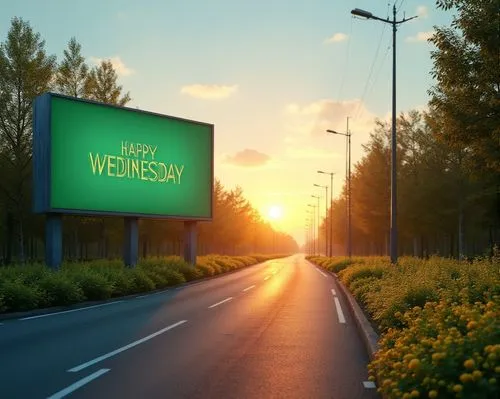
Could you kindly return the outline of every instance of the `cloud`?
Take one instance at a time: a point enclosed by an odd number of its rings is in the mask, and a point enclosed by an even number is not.
[[[242,151],[238,152],[234,155],[228,155],[225,159],[225,163],[237,166],[246,167],[255,167],[262,166],[268,163],[272,159],[268,155],[252,149],[245,149]]]
[[[100,65],[102,61],[110,61],[113,66],[113,67],[118,75],[123,77],[125,76],[129,76],[135,73],[135,70],[132,69],[126,66],[119,56],[116,56],[105,59],[96,57],[90,57],[90,61],[94,64],[96,65]]]
[[[417,7],[416,14],[417,14],[419,18],[427,18],[428,16],[428,7],[423,5],[421,5]]]
[[[182,94],[186,94],[196,98],[207,99],[215,99],[215,100],[227,98],[238,90],[238,85],[228,85],[206,84],[193,84],[191,85],[183,86],[180,91]]]
[[[348,39],[348,35],[339,32],[337,33],[336,33],[332,36],[324,41],[325,44],[329,44],[336,43],[344,41]]]
[[[414,36],[407,37],[406,40],[408,42],[426,42],[431,38],[433,37],[434,33],[434,31],[428,31],[426,32],[419,32]]]
[[[374,122],[377,116],[366,109],[364,103],[358,99],[339,101],[328,99],[321,99],[308,103],[302,104],[292,103],[285,106],[283,114],[285,129],[288,134],[284,141],[287,158],[299,162],[308,162],[308,160],[316,160],[313,162],[319,162],[318,167],[324,162],[333,162],[336,169],[341,170],[341,161],[344,157],[345,145],[345,137],[335,137],[325,131],[329,129],[343,133],[346,131],[346,118],[349,117],[349,129],[352,133],[353,155],[353,163],[361,155],[361,143],[366,142],[375,125]]]
[[[302,105],[294,103],[288,104],[285,108],[286,122],[288,131],[294,133],[294,137],[288,139],[293,141],[298,136],[307,137],[312,137],[324,136],[327,129],[332,129],[340,131],[345,131],[346,127],[346,117],[350,116],[350,122],[351,130],[364,131],[370,131],[373,127],[373,122],[376,116],[367,110],[363,103],[358,99],[343,101],[337,101],[329,99],[323,99],[308,104]]]

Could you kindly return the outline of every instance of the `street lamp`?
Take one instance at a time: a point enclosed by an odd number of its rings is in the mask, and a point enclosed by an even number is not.
[[[314,184],[315,187],[324,188],[325,190],[325,256],[329,256],[328,251],[328,185],[322,185]]]
[[[352,255],[352,236],[351,213],[351,133],[349,130],[349,118],[347,118],[347,128],[346,133],[343,133],[328,129],[326,132],[331,134],[342,135],[346,137],[347,147],[348,149],[346,173],[347,187],[347,224],[348,228],[347,247],[347,253],[350,258]]]
[[[330,192],[330,237],[329,235],[330,242],[329,246],[330,246],[329,256],[332,257],[333,255],[333,205],[332,207],[333,199],[333,177],[335,173],[331,172],[317,171],[317,173],[321,174],[330,175],[331,179]]]
[[[306,206],[313,208],[312,215],[312,229],[313,247],[313,253],[315,256],[316,252],[316,246],[315,229],[316,209],[316,205],[310,204],[309,204]]]
[[[310,196],[317,199],[317,223],[316,228],[317,232],[317,239],[318,243],[317,247],[318,251],[318,256],[320,253],[320,239],[319,235],[320,219],[320,196],[312,195]]]
[[[391,209],[390,232],[390,253],[391,263],[396,264],[398,256],[397,233],[397,209],[396,154],[397,150],[396,133],[396,39],[397,25],[398,25],[418,17],[404,18],[398,22],[396,19],[396,7],[394,4],[393,9],[393,19],[385,18],[387,19],[380,18],[367,11],[356,8],[351,11],[351,14],[360,17],[382,21],[382,22],[391,24],[393,29],[393,76],[392,99],[392,124],[391,147]]]

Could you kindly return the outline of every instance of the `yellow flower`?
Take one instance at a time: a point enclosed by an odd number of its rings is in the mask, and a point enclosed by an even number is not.
[[[460,375],[460,380],[462,383],[466,383],[472,381],[472,375],[468,373],[462,373],[464,374]]]
[[[453,391],[457,393],[462,391],[463,390],[463,386],[459,384],[457,384],[453,386]]]
[[[437,398],[438,396],[438,392],[435,390],[431,390],[430,392],[429,390],[428,397],[432,399],[434,398]]]
[[[476,380],[480,379],[482,376],[482,372],[478,370],[474,370],[472,374],[473,379]]]
[[[464,361],[463,365],[465,366],[463,367],[470,369],[474,368],[475,364],[474,360],[473,359],[469,359],[465,361]]]
[[[413,359],[409,362],[408,367],[410,370],[414,370],[418,369],[420,365],[420,361],[417,359]]]
[[[472,329],[476,328],[477,326],[477,322],[475,321],[470,321],[467,325],[467,329],[471,330]]]
[[[411,390],[413,391],[410,394],[411,398],[418,398],[420,395],[419,391],[415,390]]]

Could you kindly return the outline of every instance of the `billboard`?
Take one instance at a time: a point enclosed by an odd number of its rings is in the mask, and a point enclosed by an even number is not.
[[[35,98],[34,113],[33,164],[34,170],[34,211],[40,213],[61,213],[99,215],[116,215],[159,218],[174,218],[184,220],[212,220],[213,164],[214,125],[122,107],[113,106],[49,93]]]

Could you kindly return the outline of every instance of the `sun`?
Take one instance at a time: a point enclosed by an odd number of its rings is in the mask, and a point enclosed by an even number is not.
[[[277,205],[274,205],[269,208],[268,213],[269,218],[275,220],[280,219],[283,215],[283,209],[281,206]]]

